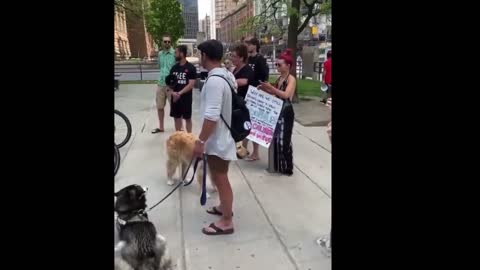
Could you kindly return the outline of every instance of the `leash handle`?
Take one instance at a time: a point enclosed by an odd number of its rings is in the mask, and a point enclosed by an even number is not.
[[[204,206],[206,204],[207,198],[206,182],[207,174],[207,155],[204,154],[203,157],[203,174],[202,189],[202,193],[200,198],[200,202],[201,206]]]

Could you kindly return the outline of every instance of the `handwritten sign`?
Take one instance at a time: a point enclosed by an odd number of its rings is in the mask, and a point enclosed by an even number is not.
[[[275,129],[283,104],[283,100],[282,100],[253,86],[249,86],[245,99],[246,105],[249,109],[252,126],[248,139],[268,148],[272,140]]]

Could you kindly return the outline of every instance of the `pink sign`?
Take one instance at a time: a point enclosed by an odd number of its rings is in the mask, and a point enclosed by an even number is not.
[[[246,101],[246,105],[249,109],[252,126],[250,134],[247,138],[267,148],[268,148],[272,140],[275,129],[283,104],[283,100],[282,100],[253,86],[249,86],[249,88],[245,99]]]

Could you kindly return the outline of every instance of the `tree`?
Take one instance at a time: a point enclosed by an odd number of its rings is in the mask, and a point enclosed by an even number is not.
[[[284,35],[286,29],[288,34],[287,47],[293,50],[294,64],[291,71],[294,76],[296,76],[296,58],[298,35],[303,31],[310,21],[311,18],[320,14],[331,14],[331,0],[265,0],[263,3],[263,8],[261,13],[248,20],[240,29],[240,31],[247,32],[260,32],[264,34]],[[282,19],[281,13],[283,12],[286,5],[289,18],[288,27],[289,28],[285,29],[285,23]],[[297,91],[296,90],[294,100],[298,101]]]
[[[182,8],[178,0],[148,0],[148,7],[145,7],[145,14],[147,30],[152,36],[155,42],[160,45],[164,34],[168,33],[172,39],[172,43],[176,43],[179,38],[183,36],[185,25],[183,19]]]

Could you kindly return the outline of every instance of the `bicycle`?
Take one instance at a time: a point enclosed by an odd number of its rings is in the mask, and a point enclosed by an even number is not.
[[[119,111],[115,109],[114,110],[114,129],[115,143],[119,149],[120,148],[123,147],[129,140],[131,136],[132,132],[132,129],[131,124],[129,120],[124,114]]]
[[[116,175],[119,169],[120,165],[120,153],[119,149],[115,143],[114,144],[114,176]]]

